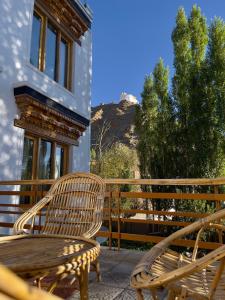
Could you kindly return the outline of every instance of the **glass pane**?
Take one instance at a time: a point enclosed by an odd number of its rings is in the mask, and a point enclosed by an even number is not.
[[[59,79],[59,83],[65,87],[67,87],[67,74],[68,56],[68,46],[67,42],[62,39],[60,43],[60,70]]]
[[[24,180],[28,180],[32,179],[32,173],[33,157],[34,141],[31,139],[27,137],[25,137],[24,140],[23,158],[22,165],[22,172],[21,179]]]
[[[44,140],[41,140],[39,148],[39,159],[38,178],[41,179],[50,179],[51,177],[51,159],[52,147],[52,143]]]
[[[56,148],[56,152],[55,169],[55,179],[61,177],[63,175],[64,165],[64,148],[60,146],[57,145]]]
[[[31,180],[32,178],[33,162],[33,158],[34,142],[33,140],[25,136],[24,141],[23,157],[22,164],[22,170],[21,179],[24,180]],[[20,199],[20,203],[23,204],[29,204],[30,202],[30,196],[21,196]],[[31,190],[31,186],[29,185],[22,185],[21,187],[21,191],[29,191]]]
[[[38,68],[39,68],[39,60],[40,44],[41,26],[41,19],[35,12],[33,16],[32,32],[31,45],[30,60],[31,64]]]
[[[49,23],[47,27],[46,40],[46,54],[45,69],[45,73],[51,78],[55,80],[56,80],[56,58],[57,40],[57,33],[53,26],[50,24]]]

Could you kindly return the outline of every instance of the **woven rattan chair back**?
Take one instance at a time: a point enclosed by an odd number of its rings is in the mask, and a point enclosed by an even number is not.
[[[105,187],[104,181],[99,177],[93,174],[79,173],[72,174],[69,174],[62,177],[53,185],[49,191],[47,196],[53,197],[52,198],[47,208],[45,224],[41,233],[48,234],[74,236],[82,236],[88,238],[93,237],[100,228],[102,223],[103,207]]]

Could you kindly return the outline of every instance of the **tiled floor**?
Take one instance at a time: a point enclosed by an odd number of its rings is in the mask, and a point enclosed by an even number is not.
[[[100,283],[96,282],[96,274],[93,272],[90,273],[89,284],[89,300],[132,300],[136,299],[135,295],[135,291],[130,287],[129,283],[130,275],[134,267],[143,255],[145,253],[143,252],[121,249],[120,251],[114,250],[109,250],[103,247],[100,258],[102,280]],[[79,300],[79,292],[75,291],[72,296],[69,297],[69,300]],[[144,294],[146,300],[151,300],[150,294],[147,290]]]

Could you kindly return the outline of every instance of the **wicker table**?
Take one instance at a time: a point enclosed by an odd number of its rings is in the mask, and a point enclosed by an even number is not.
[[[72,274],[78,278],[80,285],[80,295],[81,299],[88,299],[88,272],[90,267],[90,263],[96,260],[100,251],[100,247],[98,243],[92,240],[79,237],[71,237],[48,235],[19,235],[15,236],[0,238],[0,262],[2,263],[22,278],[32,278],[36,281],[38,286],[40,286],[41,280],[48,275],[56,275],[55,279],[48,288],[49,291],[53,291],[59,281],[67,276]]]

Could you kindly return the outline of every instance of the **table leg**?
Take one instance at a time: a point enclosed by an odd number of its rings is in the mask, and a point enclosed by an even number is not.
[[[88,300],[88,265],[86,264],[85,268],[81,270],[81,273],[79,277],[77,278],[79,278],[80,294],[80,299],[83,300]]]

